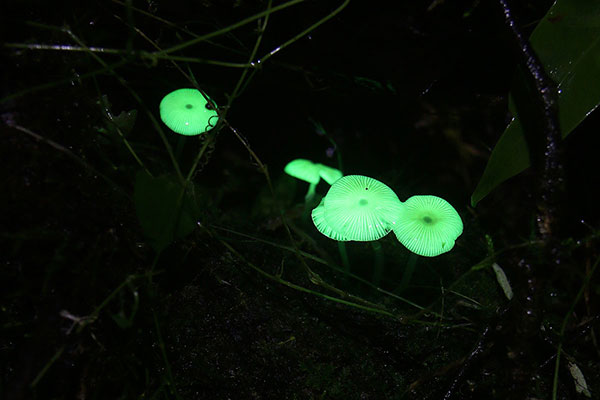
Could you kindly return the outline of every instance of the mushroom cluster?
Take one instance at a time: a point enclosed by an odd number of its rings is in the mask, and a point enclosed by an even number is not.
[[[400,201],[392,189],[375,179],[359,175],[350,175],[339,179],[334,183],[319,205],[312,212],[313,223],[322,234],[337,241],[369,241],[378,240],[393,231],[399,241],[410,251],[420,256],[433,257],[450,251],[463,230],[463,223],[458,213],[447,201],[437,196],[427,195],[411,196],[404,204]]]

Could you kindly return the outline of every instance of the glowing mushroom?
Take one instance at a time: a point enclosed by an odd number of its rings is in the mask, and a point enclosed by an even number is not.
[[[428,195],[417,195],[409,198],[399,212],[395,226],[393,230],[398,240],[410,251],[421,256],[432,257],[448,252],[453,248],[455,241],[463,232],[463,223],[456,210],[445,200],[439,197]]]
[[[189,136],[199,135],[208,131],[214,127],[218,120],[218,114],[211,103],[210,104],[200,91],[196,89],[186,88],[182,88],[174,91],[166,95],[162,100],[159,107],[161,119],[171,130],[182,135]]]
[[[318,207],[312,211],[313,222],[319,231],[326,236],[339,241],[370,241],[377,240],[385,236],[393,229],[402,204],[392,189],[381,182],[369,177],[358,175],[350,175],[338,179],[332,186]]]
[[[287,174],[297,179],[310,183],[309,188],[305,196],[305,202],[307,203],[314,197],[317,184],[318,184],[321,179],[318,166],[310,160],[302,159],[295,159],[287,164],[284,169]]]
[[[342,172],[340,170],[327,166],[323,164],[316,164],[319,170],[319,173],[320,177],[324,179],[327,183],[331,185],[334,183],[343,176]]]
[[[349,241],[350,239],[334,231],[326,221],[324,215],[325,209],[324,204],[324,200],[322,200],[319,206],[312,210],[311,216],[314,224],[319,232],[331,239],[338,241]]]

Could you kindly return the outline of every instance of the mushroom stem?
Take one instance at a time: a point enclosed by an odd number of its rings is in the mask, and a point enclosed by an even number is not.
[[[308,205],[312,202],[312,200],[314,197],[315,196],[317,183],[310,183],[308,191],[306,195],[305,196],[305,204]]]
[[[304,210],[302,216],[302,220],[305,221],[309,220],[312,209],[315,206],[314,201],[316,193],[316,189],[317,183],[310,183],[308,191],[306,195],[305,194]]]
[[[379,286],[380,283],[383,276],[384,270],[384,254],[381,245],[379,241],[372,241],[371,246],[373,250],[373,273],[372,282],[375,286]]]
[[[399,285],[394,291],[395,295],[396,294],[400,293],[406,290],[412,279],[417,264],[418,258],[417,254],[411,252],[405,269],[401,280]]]
[[[181,155],[187,141],[187,137],[183,135],[180,135],[177,141],[177,143],[175,151],[175,157],[178,161],[179,160],[181,159]]]
[[[350,264],[346,249],[346,246],[344,241],[338,241],[338,248],[342,263],[343,268],[344,268],[346,274],[350,274]]]

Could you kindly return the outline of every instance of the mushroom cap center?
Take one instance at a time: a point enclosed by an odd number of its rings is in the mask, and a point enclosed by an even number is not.
[[[191,104],[186,104],[185,107],[187,109],[192,109],[193,107],[193,105]]]
[[[434,221],[433,220],[430,216],[424,216],[423,219],[424,222],[428,224],[430,224]]]
[[[360,206],[364,206],[368,205],[368,200],[363,198],[359,200],[359,204]]]

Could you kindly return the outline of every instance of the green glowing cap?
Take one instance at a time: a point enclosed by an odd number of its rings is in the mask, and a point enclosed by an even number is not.
[[[316,164],[319,169],[319,171],[320,177],[324,179],[327,183],[331,185],[343,176],[342,172],[340,170],[321,164]]]
[[[372,178],[358,175],[350,175],[341,178],[334,183],[323,200],[322,204],[313,211],[313,221],[321,233],[337,240],[370,241],[379,239],[388,234],[395,224],[400,209],[402,205],[395,193],[386,185]],[[330,232],[323,228],[324,226],[331,230]]]
[[[449,251],[453,248],[455,241],[461,234],[463,230],[463,223],[456,210],[444,199],[429,195],[412,196],[405,202],[403,207],[400,211],[394,231],[397,238],[408,250],[422,256],[433,257]]]
[[[207,101],[198,89],[184,88],[173,91],[166,95],[162,100],[159,107],[162,121],[172,130],[177,133],[188,136],[198,135],[208,131],[214,127],[218,120],[218,114]]]
[[[324,235],[334,240],[341,241],[348,241],[349,239],[333,230],[325,220],[324,214],[325,208],[323,199],[319,205],[314,209],[313,209],[311,214],[313,222],[317,229]]]
[[[315,194],[316,187],[320,180],[319,167],[314,163],[305,159],[297,159],[290,162],[285,166],[284,170],[287,174],[299,179],[310,183],[309,188],[305,197],[305,201],[307,202],[311,201]]]
[[[298,179],[314,184],[318,184],[320,180],[319,167],[314,163],[309,160],[303,159],[297,159],[290,162],[285,166],[284,171],[289,175]]]

